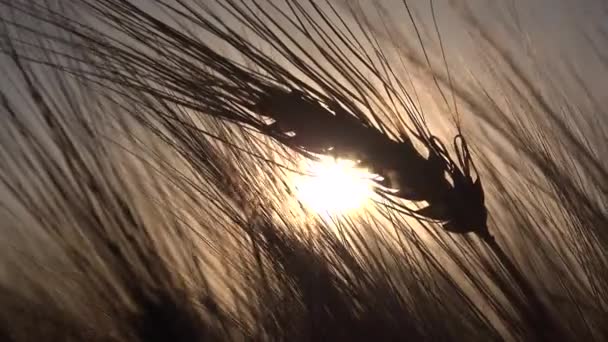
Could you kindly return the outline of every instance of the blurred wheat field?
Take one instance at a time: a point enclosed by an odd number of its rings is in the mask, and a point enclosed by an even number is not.
[[[51,340],[185,340],[603,340],[608,338],[607,195],[605,86],[608,27],[599,24],[607,5],[600,1],[515,2],[491,4],[472,1],[156,1],[116,0],[40,1],[0,0],[3,81],[0,87],[0,147],[1,311],[0,337],[10,341]],[[437,225],[412,218],[384,198],[372,196],[358,209],[326,214],[305,203],[297,190],[299,179],[308,178],[305,158],[258,130],[260,119],[243,108],[268,84],[296,86],[316,95],[336,98],[361,112],[361,117],[396,139],[417,117],[454,152],[451,143],[459,124],[470,146],[484,187],[489,229],[503,254],[474,235],[452,235]]]

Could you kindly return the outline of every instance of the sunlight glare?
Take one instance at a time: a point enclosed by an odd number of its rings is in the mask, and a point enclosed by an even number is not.
[[[374,181],[378,176],[370,173],[365,169],[357,168],[355,161],[326,157],[318,161],[308,161],[304,167],[306,175],[298,175],[295,180],[296,195],[299,201],[309,208],[320,214],[337,214],[346,213],[362,207],[367,202],[374,196]]]

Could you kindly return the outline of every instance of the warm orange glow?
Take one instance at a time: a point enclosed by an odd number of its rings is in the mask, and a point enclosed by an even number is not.
[[[355,162],[349,160],[337,159],[326,157],[319,161],[308,161],[304,167],[304,171],[309,175],[297,175],[294,180],[297,198],[307,207],[320,214],[337,214],[346,213],[360,208],[370,200],[374,194],[374,180],[376,176],[361,168],[357,168]]]

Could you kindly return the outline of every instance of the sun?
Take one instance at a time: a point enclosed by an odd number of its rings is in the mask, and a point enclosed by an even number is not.
[[[358,168],[354,161],[343,159],[336,159],[329,157],[323,157],[318,161],[307,161],[303,167],[306,175],[297,175],[294,180],[297,199],[306,207],[320,214],[341,214],[354,211],[369,202],[374,194],[374,180],[377,176],[362,168]]]

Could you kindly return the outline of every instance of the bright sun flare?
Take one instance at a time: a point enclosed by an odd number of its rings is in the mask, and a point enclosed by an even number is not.
[[[297,199],[307,207],[321,214],[334,214],[345,213],[361,207],[374,195],[373,182],[375,176],[364,169],[357,168],[355,162],[348,160],[331,158],[327,157],[317,161],[307,162],[304,168],[307,175],[298,175],[294,180]]]

